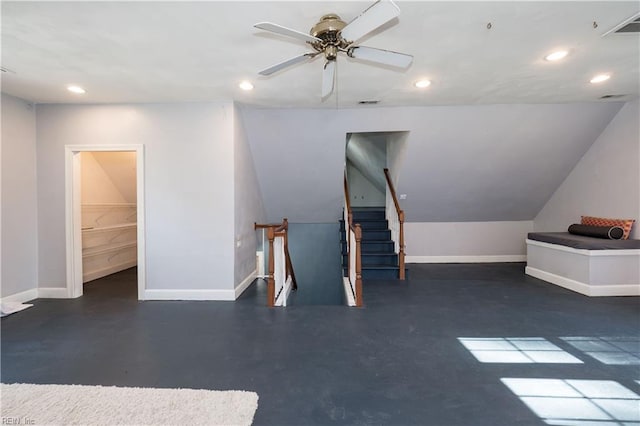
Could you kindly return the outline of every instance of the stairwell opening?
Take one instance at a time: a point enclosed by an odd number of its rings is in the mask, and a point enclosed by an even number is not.
[[[394,132],[368,132],[350,133],[346,134],[345,157],[345,170],[346,182],[353,223],[359,223],[362,231],[361,248],[361,275],[364,282],[371,280],[396,280],[400,274],[398,241],[394,241],[390,225],[389,216],[394,211],[392,198],[389,191],[384,169],[388,169],[390,178],[394,186],[397,187],[402,163],[406,154],[408,131],[396,131]],[[344,278],[348,275],[347,236],[345,220],[340,220],[342,269]],[[345,293],[351,290],[345,287]]]

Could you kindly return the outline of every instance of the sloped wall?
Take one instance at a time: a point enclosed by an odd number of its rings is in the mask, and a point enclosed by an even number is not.
[[[511,105],[352,109],[330,110],[257,109],[245,107],[241,110],[252,151],[269,222],[287,215],[292,222],[333,222],[338,219],[342,206],[342,178],[345,158],[344,143],[346,134],[355,132],[408,131],[405,160],[399,177],[398,192],[408,194],[402,205],[409,222],[464,222],[531,221],[621,107],[622,103],[590,103],[586,104]]]
[[[81,156],[82,172],[81,199],[83,204],[90,203],[136,203],[136,152],[82,152]]]
[[[640,111],[638,100],[625,104],[597,140],[554,193],[534,220],[534,230],[539,231],[565,231],[573,223],[579,223],[581,215],[617,218],[628,218],[640,221]],[[631,238],[640,239],[640,225],[636,221]]]
[[[0,296],[4,298],[16,294],[31,291],[31,295],[25,295],[15,300],[22,302],[37,297],[35,290],[38,286],[37,263],[37,241],[36,154],[35,109],[24,100],[2,94],[2,107],[1,122],[2,126],[1,151],[1,181],[1,224],[0,229],[1,237]]]
[[[254,167],[254,159],[246,137],[242,115],[238,114],[238,109],[234,105],[234,216],[235,246],[234,265],[234,283],[236,287],[246,281],[245,285],[250,283],[253,274],[256,270],[256,250],[258,242],[254,228],[254,223],[265,223],[265,213],[261,193]]]

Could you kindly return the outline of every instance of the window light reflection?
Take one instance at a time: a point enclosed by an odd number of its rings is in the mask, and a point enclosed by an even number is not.
[[[545,339],[540,337],[530,337],[526,338],[457,338],[471,353],[477,360],[483,363],[547,363],[580,364],[584,362],[563,350],[557,346]]]

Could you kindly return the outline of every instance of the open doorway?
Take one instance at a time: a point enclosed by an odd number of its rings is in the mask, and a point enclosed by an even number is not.
[[[144,299],[145,282],[144,205],[144,168],[143,147],[139,145],[116,145],[112,146],[66,146],[67,287],[68,295],[73,298],[82,296],[86,288],[94,283],[95,287],[104,285],[110,279],[122,286],[138,287],[124,290],[140,300]]]

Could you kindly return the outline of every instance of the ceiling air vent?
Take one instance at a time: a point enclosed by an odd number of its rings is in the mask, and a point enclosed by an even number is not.
[[[625,94],[608,94],[600,97],[599,99],[617,99],[622,98],[626,96]]]
[[[374,105],[379,103],[381,101],[377,100],[363,100],[358,102],[359,105]]]
[[[639,12],[623,21],[610,30],[602,35],[605,36],[615,34],[640,34],[640,12]]]

